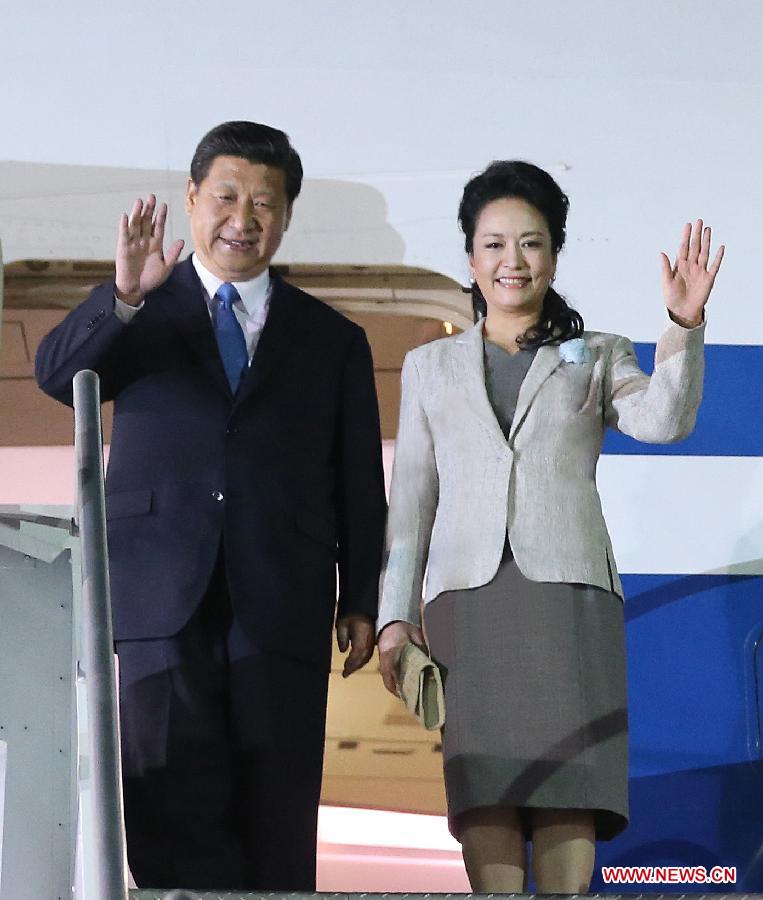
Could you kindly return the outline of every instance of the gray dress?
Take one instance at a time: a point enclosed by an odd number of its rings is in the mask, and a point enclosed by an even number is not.
[[[446,723],[443,732],[444,769],[450,831],[459,838],[459,817],[467,810],[483,807],[554,808],[594,810],[597,840],[609,840],[624,829],[628,821],[627,778],[627,718],[623,608],[620,598],[600,588],[578,584],[534,582],[524,577],[517,567],[507,540],[498,572],[488,584],[472,589],[444,592],[425,607],[424,624],[431,651],[445,673]],[[508,435],[521,383],[534,357],[525,350],[513,355],[485,340],[486,390],[503,433]],[[530,837],[529,815],[523,815],[526,837]]]

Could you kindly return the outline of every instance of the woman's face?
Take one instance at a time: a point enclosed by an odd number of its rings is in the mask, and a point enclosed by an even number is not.
[[[549,230],[544,215],[525,200],[513,196],[492,201],[483,208],[477,219],[472,252],[469,256],[470,269],[487,303],[488,311],[538,315],[556,267],[556,255],[553,251]]]

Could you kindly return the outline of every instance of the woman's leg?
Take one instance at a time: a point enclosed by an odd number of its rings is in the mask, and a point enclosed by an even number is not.
[[[595,838],[594,815],[590,810],[534,809],[529,812],[531,816],[533,844],[532,865],[537,893],[584,893],[588,891],[593,871],[595,852]]]
[[[527,850],[518,809],[492,807],[470,810],[462,814],[459,820],[463,856],[472,891],[483,893],[517,893],[526,890],[527,866]]]

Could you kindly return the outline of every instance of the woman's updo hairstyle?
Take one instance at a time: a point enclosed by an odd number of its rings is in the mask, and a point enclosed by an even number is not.
[[[544,216],[550,233],[553,251],[557,255],[564,245],[566,220],[569,207],[569,200],[554,179],[543,169],[523,161],[494,161],[481,173],[472,178],[465,186],[458,213],[459,224],[465,236],[465,250],[472,255],[475,230],[479,215],[487,204],[502,198],[519,198],[533,206]],[[583,319],[550,285],[545,295],[539,321],[516,340],[523,349],[531,349],[547,344],[556,344],[581,335],[584,329]],[[487,304],[475,280],[471,288],[475,322],[487,315]]]

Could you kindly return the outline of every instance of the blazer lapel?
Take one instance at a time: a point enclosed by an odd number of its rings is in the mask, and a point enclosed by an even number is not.
[[[558,346],[550,345],[545,345],[539,348],[531,365],[521,385],[517,400],[517,404],[508,439],[512,441],[518,429],[528,414],[531,405],[540,388],[561,363],[561,358]]]
[[[484,319],[481,319],[475,326],[463,332],[455,341],[463,350],[465,382],[471,408],[490,429],[498,440],[505,444],[506,440],[491,406],[485,385],[484,356]],[[545,345],[539,348],[523,381],[518,395],[517,404],[509,435],[509,442],[513,441],[515,435],[528,413],[533,400],[544,383],[562,362],[558,347]]]
[[[470,407],[500,442],[505,445],[506,440],[490,403],[485,384],[483,331],[484,327],[484,319],[480,319],[472,328],[468,329],[455,339],[462,352],[461,357],[464,364],[463,370],[456,373],[457,380],[461,380],[466,391]]]
[[[177,313],[172,319],[185,338],[198,362],[226,395],[231,398],[231,392],[223,366],[210,318],[203,288],[190,257],[175,267],[170,277],[161,290],[169,292],[178,306]],[[160,298],[157,303],[165,302]]]
[[[234,398],[234,407],[251,398],[283,364],[287,356],[294,348],[295,340],[303,331],[302,312],[292,295],[292,288],[271,272],[272,284],[270,303],[266,321],[255,350],[252,362],[244,374],[241,384]]]

